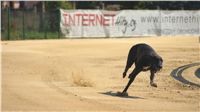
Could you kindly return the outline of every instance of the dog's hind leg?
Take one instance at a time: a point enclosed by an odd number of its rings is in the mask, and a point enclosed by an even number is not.
[[[136,54],[134,49],[131,49],[129,52],[126,65],[125,69],[123,73],[123,78],[126,76],[128,69],[132,66],[135,61],[135,56],[136,58],[135,54]]]

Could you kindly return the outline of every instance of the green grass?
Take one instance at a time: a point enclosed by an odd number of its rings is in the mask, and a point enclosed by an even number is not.
[[[22,32],[16,31],[14,33],[14,31],[10,33],[10,38],[9,40],[20,40],[35,39],[56,39],[60,38],[58,36],[58,32],[46,32],[46,35],[45,32],[28,31],[25,32],[25,38],[23,38],[23,36]],[[7,34],[7,32],[2,32],[1,36],[2,38],[2,40],[8,40]]]

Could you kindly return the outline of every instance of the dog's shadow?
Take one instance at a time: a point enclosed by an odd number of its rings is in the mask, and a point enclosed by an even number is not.
[[[117,92],[107,91],[109,92],[103,92],[99,94],[102,94],[107,95],[115,97],[125,98],[138,99],[143,99],[145,98],[134,96],[127,96],[129,95],[125,96],[121,96],[117,95]]]

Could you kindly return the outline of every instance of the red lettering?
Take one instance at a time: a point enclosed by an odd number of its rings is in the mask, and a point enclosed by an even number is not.
[[[69,24],[75,26],[75,16],[74,14],[72,18],[72,15],[69,15]]]
[[[112,27],[114,24],[114,18],[115,14],[104,14],[104,16],[110,16],[112,18],[108,20],[112,21],[111,22]]]
[[[88,26],[88,14],[83,14],[82,17],[82,25],[84,26]]]
[[[68,14],[66,13],[63,14],[64,20],[64,25],[67,26],[68,25],[67,22],[67,18]]]
[[[89,14],[89,26],[94,26],[95,26],[94,20],[95,22],[95,15],[93,14]],[[91,24],[92,24],[93,25],[91,25]]]
[[[78,18],[77,21],[78,26],[79,26],[81,22],[79,21],[82,19],[80,19],[82,15],[83,14],[76,14],[77,18]]]
[[[103,26],[109,26],[109,19],[108,19],[105,17],[104,16]]]
[[[97,15],[97,13],[95,19],[96,17],[96,26],[98,22],[100,25],[104,25],[101,23],[103,23],[102,20],[103,20],[103,16],[101,15]]]
[[[96,25],[105,26],[114,25],[114,18],[115,14],[102,14],[104,15],[100,14],[84,14],[80,13],[72,14],[74,13],[70,14],[65,13],[63,14],[64,22],[63,20],[64,24],[64,25],[81,26],[79,25],[86,26],[98,26]]]

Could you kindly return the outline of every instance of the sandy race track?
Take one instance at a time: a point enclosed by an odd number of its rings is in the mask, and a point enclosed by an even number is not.
[[[200,112],[200,98],[199,87],[187,85],[175,79],[170,75],[173,70],[181,66],[198,62],[199,60],[199,37],[147,37],[145,38],[131,38],[109,39],[81,39],[41,40],[9,41],[1,41],[2,47],[2,111],[64,111],[69,112],[73,111],[80,112],[143,112],[149,111],[156,112],[166,111],[173,112]],[[129,48],[136,43],[146,43],[152,46],[164,59],[164,67],[162,71],[157,74],[156,79],[159,88],[154,88],[149,85],[149,72],[144,72],[137,76],[135,80],[129,89],[129,97],[124,98],[115,96],[116,92],[122,90],[127,83],[128,78],[122,79],[122,73],[124,69]],[[200,83],[200,79],[197,77],[200,66],[193,66],[182,71],[182,77],[199,85]],[[132,69],[128,70],[130,74]]]

